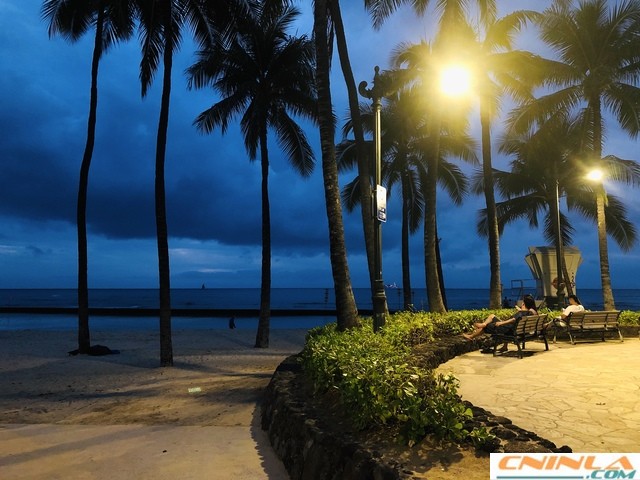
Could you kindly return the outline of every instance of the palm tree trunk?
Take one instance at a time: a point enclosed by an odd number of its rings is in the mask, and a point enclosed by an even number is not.
[[[271,280],[271,249],[270,226],[270,208],[268,186],[268,182],[269,162],[267,144],[267,133],[266,125],[260,133],[261,164],[262,176],[262,268],[260,307],[259,319],[255,345],[256,348],[268,348],[269,344],[270,320],[270,302]]]
[[[358,314],[352,289],[351,284],[347,258],[338,179],[338,173],[335,155],[335,132],[330,87],[330,68],[328,35],[328,8],[327,0],[316,0],[314,4],[314,32],[316,55],[316,77],[318,92],[318,111],[325,199],[329,228],[330,255],[336,300],[337,326],[339,330],[344,330],[358,325]]]
[[[407,172],[402,172],[402,223],[401,227],[402,259],[402,272],[403,306],[404,310],[412,310],[413,306],[411,291],[410,260],[409,247],[409,239],[410,235],[409,228],[409,207],[408,188]]]
[[[159,294],[160,308],[159,312],[160,348],[160,360],[161,366],[173,366],[173,359],[171,323],[170,280],[170,270],[167,221],[166,214],[165,169],[166,148],[169,114],[171,86],[172,58],[172,49],[169,40],[165,40],[163,86],[156,149],[155,182],[155,204],[159,274]],[[168,36],[172,28],[170,15],[167,15],[167,25],[165,25],[165,35]]]
[[[87,127],[87,137],[80,171],[77,204],[78,267],[78,349],[80,354],[88,354],[90,346],[89,311],[88,276],[88,250],[86,216],[88,183],[89,173],[95,141],[95,135],[97,116],[98,86],[98,75],[99,63],[102,52],[102,41],[104,17],[104,9],[99,9],[97,20],[91,71],[90,106]]]
[[[428,175],[425,190],[425,266],[427,293],[430,312],[444,313],[446,311],[440,286],[440,281],[437,256],[436,210],[437,206],[437,187],[438,165],[440,130],[440,119],[435,117],[439,116],[434,112],[432,122],[430,136],[431,140],[428,161]]]
[[[557,163],[554,163],[554,182],[555,180],[553,199],[553,204],[550,208],[553,212],[555,236],[556,260],[556,285],[557,305],[559,309],[565,308],[565,303],[564,292],[567,281],[562,268],[564,256],[560,212],[560,188],[557,167]]]
[[[605,310],[615,310],[615,303],[612,289],[609,265],[605,207],[606,203],[606,193],[603,184],[599,183],[595,188],[597,221],[598,242],[598,246],[600,261],[600,266],[601,284],[603,296],[603,304]],[[601,105],[600,96],[592,101],[591,109],[594,113],[594,155],[599,163],[602,157],[602,124]]]
[[[440,249],[440,239],[438,235],[437,224],[437,218],[436,220],[436,256],[438,275],[439,283],[439,287],[445,311],[448,309],[446,294],[444,278],[442,266],[441,256]]]
[[[501,307],[502,287],[500,264],[499,235],[499,229],[494,190],[492,159],[491,147],[490,118],[485,106],[481,106],[481,121],[482,151],[484,194],[487,211],[488,227],[488,239],[490,270],[490,282],[489,309],[497,309]]]
[[[567,295],[573,295],[574,293],[573,288],[573,284],[572,280],[569,275],[566,262],[566,259],[564,255],[564,249],[563,247],[562,265],[563,279],[564,279],[567,292]]]
[[[603,304],[605,310],[615,310],[615,303],[612,289],[609,265],[608,252],[608,244],[606,228],[606,222],[605,205],[606,193],[602,185],[597,185],[596,190],[597,229],[598,233],[598,246],[600,261],[600,268],[601,282],[603,294]]]
[[[360,112],[357,89],[348,53],[348,49],[339,0],[332,0],[330,4],[332,18],[336,34],[336,43],[343,74],[347,90],[357,156],[362,219],[366,252],[370,279],[371,291],[375,292],[374,257],[374,216],[372,210],[372,194],[370,160],[371,156],[367,154]],[[386,309],[386,296],[385,298],[385,311]]]

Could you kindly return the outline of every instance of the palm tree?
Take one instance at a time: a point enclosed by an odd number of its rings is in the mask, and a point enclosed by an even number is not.
[[[269,162],[267,143],[268,129],[274,129],[279,142],[295,169],[305,178],[312,173],[314,162],[313,152],[304,133],[291,117],[291,113],[316,121],[316,97],[314,79],[313,43],[305,37],[293,38],[285,33],[300,13],[297,9],[277,2],[266,2],[255,7],[254,11],[238,21],[238,33],[233,41],[213,45],[197,53],[198,61],[188,69],[189,85],[199,88],[209,85],[221,95],[222,99],[198,116],[195,123],[200,131],[209,132],[219,126],[224,133],[231,119],[242,112],[241,126],[247,151],[251,160],[255,160],[259,147],[262,175],[262,271],[260,313],[255,347],[267,348],[269,343],[271,272],[271,229],[268,184]]]
[[[330,255],[336,300],[337,322],[338,329],[342,330],[358,326],[358,315],[351,283],[346,251],[337,167],[334,141],[335,135],[335,121],[333,113],[329,77],[331,44],[329,36],[329,14],[330,0],[315,0],[313,9],[314,15],[314,31],[316,66],[316,82],[318,97],[318,118],[321,144],[322,164],[326,208],[329,226]]]
[[[615,116],[617,123],[634,139],[640,132],[640,112],[637,107],[640,102],[640,64],[637,53],[640,49],[640,2],[633,0],[621,1],[610,7],[606,0],[583,0],[576,6],[569,0],[557,0],[550,8],[544,11],[540,24],[542,40],[557,53],[559,60],[554,62],[547,72],[546,85],[559,89],[534,100],[530,101],[513,111],[508,121],[515,132],[525,132],[549,118],[566,111],[578,114],[583,136],[584,155],[590,158],[589,163],[603,163],[602,154],[605,125],[603,113],[606,109]],[[615,309],[609,267],[607,237],[607,203],[603,185],[595,187],[601,279],[604,309]]]
[[[376,284],[375,265],[375,247],[374,216],[372,208],[372,181],[371,170],[365,145],[364,133],[359,116],[360,112],[358,97],[358,92],[349,57],[345,30],[342,18],[339,0],[331,0],[329,4],[331,25],[335,33],[337,50],[346,86],[350,112],[353,123],[354,148],[357,152],[357,163],[360,180],[358,184],[365,245],[370,281],[370,288],[373,296],[374,302],[379,301],[384,303],[382,310],[387,310],[385,289],[380,290]]]
[[[402,89],[388,98],[382,110],[382,177],[388,188],[388,195],[392,195],[393,187],[399,184],[402,200],[401,227],[402,261],[403,283],[402,281],[404,309],[409,311],[412,307],[410,269],[409,264],[409,236],[418,229],[424,216],[424,202],[423,187],[428,177],[425,156],[430,139],[426,136],[424,113],[414,108],[417,98],[423,94],[418,88]],[[440,153],[438,182],[447,192],[454,203],[460,204],[467,190],[467,179],[459,168],[445,159],[446,155],[454,155],[471,162],[478,162],[474,153],[474,142],[466,135],[444,135],[441,140],[442,144]],[[348,121],[343,128],[345,139],[338,145],[339,165],[343,170],[353,167],[355,158],[354,149],[355,142],[345,138],[352,130],[353,121]],[[355,193],[359,179],[359,177],[344,187],[342,197],[347,209],[351,210],[356,206],[360,199]],[[361,116],[365,130],[371,134],[373,128],[373,112],[370,106],[364,107]]]
[[[539,215],[544,212],[544,236],[551,243],[559,242],[560,249],[571,242],[575,230],[567,216],[560,212],[560,222],[555,218],[559,193],[565,196],[567,209],[596,221],[597,211],[593,202],[593,186],[583,180],[580,165],[580,152],[582,139],[581,124],[557,118],[542,125],[537,131],[518,135],[511,133],[502,142],[501,151],[515,156],[509,172],[494,171],[496,186],[505,200],[497,204],[500,232],[508,224],[525,218],[531,228],[539,227]],[[606,209],[608,233],[613,237],[623,251],[628,251],[635,244],[637,235],[634,225],[628,220],[625,207],[619,199],[610,194]],[[640,164],[612,156],[607,156],[603,160],[615,180],[632,185],[640,183]],[[479,231],[486,233],[488,224],[485,209],[478,226]],[[483,180],[476,178],[476,189]]]
[[[531,86],[535,80],[535,66],[540,63],[537,56],[521,50],[513,50],[514,35],[519,32],[526,23],[537,18],[538,13],[530,11],[517,11],[498,19],[493,15],[488,15],[482,25],[484,38],[470,26],[463,36],[468,44],[466,53],[474,81],[473,91],[479,99],[479,108],[481,132],[482,164],[483,179],[482,190],[485,200],[488,223],[487,227],[489,252],[490,276],[489,308],[499,308],[501,304],[502,288],[500,265],[499,230],[497,218],[493,176],[491,136],[491,125],[499,112],[501,98],[508,94],[519,101],[525,101],[531,98]]]
[[[440,130],[440,122],[438,113],[442,110],[436,107],[432,112],[430,136],[435,140],[431,144],[431,151],[428,157],[430,161],[430,170],[433,174],[426,186],[426,198],[427,206],[425,220],[426,233],[425,244],[425,253],[427,293],[431,311],[442,312],[446,310],[438,271],[436,222],[437,162],[439,145],[437,134]],[[443,53],[445,46],[451,52],[457,50],[459,26],[466,24],[465,20],[469,6],[468,0],[442,0],[437,2],[437,8],[440,19],[440,24],[435,43],[441,45],[438,49]],[[429,4],[429,0],[365,0],[365,5],[372,17],[375,28],[381,26],[385,19],[395,11],[400,5],[410,3],[417,14],[424,14]],[[495,16],[496,8],[496,0],[476,0],[481,19]]]
[[[44,0],[42,8],[42,16],[49,24],[49,36],[59,34],[73,42],[79,40],[93,25],[95,29],[94,45],[92,57],[89,113],[87,124],[87,136],[80,171],[77,204],[78,270],[78,347],[79,353],[85,354],[89,352],[90,344],[89,313],[87,237],[86,217],[88,178],[94,147],[97,116],[99,63],[103,53],[118,42],[130,38],[134,29],[134,13],[131,2],[124,0]]]
[[[425,231],[425,271],[428,301],[430,310],[436,312],[446,312],[443,283],[439,267],[437,229],[437,183],[442,133],[450,130],[460,132],[466,130],[466,110],[468,105],[465,101],[445,103],[440,91],[440,81],[442,69],[447,57],[447,50],[442,43],[436,42],[432,45],[424,41],[418,44],[398,46],[393,56],[394,66],[399,69],[394,74],[407,82],[417,82],[425,94],[419,97],[413,108],[419,109],[426,114],[425,135],[429,140],[426,146],[425,157],[429,174],[424,183],[425,207],[424,227]]]
[[[170,270],[166,211],[165,170],[167,134],[168,129],[173,55],[180,47],[183,29],[188,26],[193,32],[197,42],[202,45],[213,42],[213,36],[227,30],[235,14],[246,7],[245,2],[238,0],[234,2],[207,2],[200,0],[135,0],[138,11],[139,25],[141,31],[142,55],[140,78],[142,87],[142,96],[145,96],[161,61],[163,70],[161,102],[156,145],[155,170],[155,210],[159,275],[160,337],[160,361],[162,366],[173,366],[173,355],[171,329]],[[215,29],[214,18],[219,28]]]

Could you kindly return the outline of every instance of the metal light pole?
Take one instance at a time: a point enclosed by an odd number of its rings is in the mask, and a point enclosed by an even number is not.
[[[375,156],[375,185],[372,191],[372,195],[374,218],[374,277],[372,299],[374,318],[374,331],[378,331],[385,323],[387,305],[382,274],[382,234],[381,223],[386,221],[386,189],[381,185],[381,99],[384,93],[378,66],[376,65],[372,87],[367,89],[367,81],[359,83],[359,92],[363,97],[371,99],[374,107],[374,134]]]

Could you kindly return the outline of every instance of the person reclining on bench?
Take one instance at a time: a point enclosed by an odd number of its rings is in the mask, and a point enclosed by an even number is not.
[[[498,320],[494,314],[490,314],[484,322],[474,324],[475,330],[470,334],[462,334],[468,340],[472,340],[483,333],[492,334],[498,333],[507,335],[513,333],[515,321],[523,316],[534,315],[538,314],[536,307],[535,300],[532,295],[525,295],[523,298],[523,304],[517,307],[517,312],[510,318],[502,321]],[[508,344],[505,342],[499,351],[503,352],[508,349]]]

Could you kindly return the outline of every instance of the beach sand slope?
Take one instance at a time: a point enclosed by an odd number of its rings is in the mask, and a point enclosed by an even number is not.
[[[260,425],[258,404],[275,368],[284,358],[301,350],[306,330],[272,330],[270,349],[253,349],[255,332],[251,330],[219,330],[181,330],[173,332],[174,368],[159,368],[159,338],[156,331],[92,331],[92,343],[119,350],[120,354],[101,356],[69,356],[67,352],[76,348],[76,332],[30,330],[0,331],[0,479],[82,479],[130,478],[143,479],[288,479],[286,471],[273,452]]]

